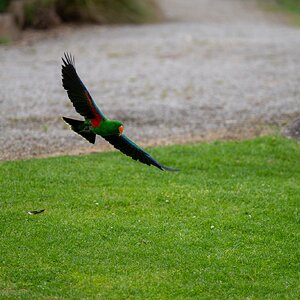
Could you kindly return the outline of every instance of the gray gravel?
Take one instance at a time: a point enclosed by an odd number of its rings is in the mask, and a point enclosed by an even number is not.
[[[105,141],[98,140],[96,146],[92,146],[71,132],[61,120],[60,116],[78,117],[61,85],[61,56],[65,50],[75,55],[77,70],[95,100],[108,117],[121,119],[125,124],[125,133],[136,141],[149,145],[158,142],[190,140],[238,129],[244,133],[250,132],[254,128],[283,120],[289,120],[300,114],[300,28],[290,26],[273,16],[266,15],[258,9],[253,1],[221,0],[164,0],[160,1],[170,21],[164,23],[139,26],[92,26],[77,28],[65,28],[48,33],[46,37],[30,42],[25,41],[13,46],[0,48],[0,109],[1,117],[0,132],[0,159],[26,158],[57,153],[67,153],[102,149],[107,147]]]

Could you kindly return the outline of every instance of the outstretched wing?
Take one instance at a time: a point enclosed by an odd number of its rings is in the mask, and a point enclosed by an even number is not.
[[[123,134],[121,135],[116,135],[104,136],[105,139],[110,143],[117,149],[128,156],[130,156],[132,159],[140,161],[142,163],[149,165],[153,165],[158,168],[162,170],[175,171],[179,171],[176,169],[170,168],[165,166],[161,164],[152,157],[146,152],[127,137]]]
[[[82,82],[77,74],[75,67],[74,57],[67,53],[65,53],[62,59],[63,63],[62,68],[62,78],[63,86],[67,92],[70,99],[74,106],[76,111],[84,117],[84,118],[92,120],[92,126],[96,127],[100,125],[101,121],[105,119],[104,115],[97,106],[86,88]]]

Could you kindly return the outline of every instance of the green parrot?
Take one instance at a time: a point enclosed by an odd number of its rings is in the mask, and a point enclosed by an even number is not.
[[[155,166],[161,170],[178,171],[178,170],[164,166],[157,161],[146,152],[127,137],[123,133],[124,128],[122,122],[115,120],[111,120],[105,117],[101,110],[97,106],[83,83],[77,74],[75,67],[74,57],[67,53],[65,53],[62,59],[63,63],[62,68],[62,80],[63,86],[76,111],[86,119],[84,121],[76,120],[65,117],[63,119],[71,128],[75,132],[80,135],[88,141],[93,144],[95,143],[96,135],[100,135],[117,149],[126,155],[145,164]]]

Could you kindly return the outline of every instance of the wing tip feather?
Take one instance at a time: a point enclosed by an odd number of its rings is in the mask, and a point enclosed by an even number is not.
[[[65,67],[69,65],[72,65],[75,69],[75,57],[71,55],[73,54],[66,52],[64,52],[64,57],[62,57],[62,60],[65,66]]]
[[[152,157],[152,165],[156,166],[157,167],[161,170],[164,171],[178,172],[181,170],[173,168],[165,166],[166,165],[161,164],[154,159]]]

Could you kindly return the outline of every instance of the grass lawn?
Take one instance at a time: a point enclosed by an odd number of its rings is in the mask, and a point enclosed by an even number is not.
[[[150,153],[164,164],[182,169],[177,173],[169,173],[137,163],[117,152],[112,152],[73,157],[61,157],[23,161],[5,162],[0,163],[1,206],[0,223],[0,299],[235,299],[300,299],[299,231],[300,183],[300,144],[280,137],[267,137],[241,142],[220,142],[150,149]],[[27,210],[46,208],[43,214],[28,216]]]
[[[281,6],[283,8],[289,11],[300,14],[300,0],[276,0],[277,4]]]
[[[284,13],[286,20],[288,20],[291,24],[296,26],[300,26],[300,0],[273,0],[269,1],[257,1],[262,8],[263,8],[267,11]]]

